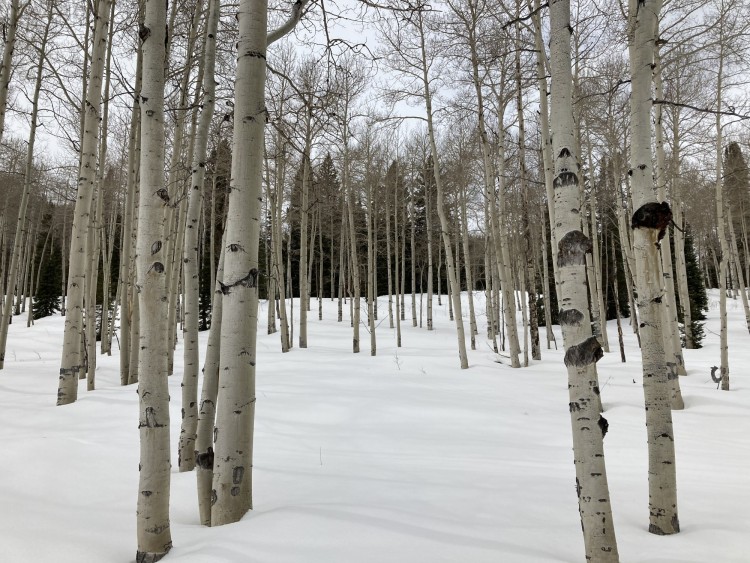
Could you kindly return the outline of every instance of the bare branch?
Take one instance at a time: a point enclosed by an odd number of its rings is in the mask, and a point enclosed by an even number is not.
[[[740,120],[746,120],[750,119],[750,115],[737,113],[731,105],[729,111],[714,110],[707,108],[702,108],[688,104],[665,100],[657,99],[652,102],[655,104],[667,105],[675,107],[680,107],[694,110],[694,111],[716,115],[724,115],[738,118]]]

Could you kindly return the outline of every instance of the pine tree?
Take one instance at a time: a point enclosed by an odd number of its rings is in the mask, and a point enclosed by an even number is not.
[[[36,289],[33,304],[33,319],[37,320],[44,317],[50,316],[60,311],[61,267],[61,250],[59,244],[53,243],[51,250],[48,256],[44,257],[39,267],[39,285]],[[44,242],[40,240],[40,245]],[[38,251],[41,253],[41,247]]]
[[[685,242],[684,251],[688,285],[689,302],[691,318],[691,325],[693,333],[694,347],[698,349],[702,347],[701,343],[705,335],[702,321],[706,319],[704,312],[708,310],[708,298],[701,270],[694,247],[692,232],[688,225],[686,225],[685,232]],[[684,316],[682,312],[682,306],[679,302],[679,295],[677,295],[678,301],[678,305],[677,309],[679,322],[684,324]]]

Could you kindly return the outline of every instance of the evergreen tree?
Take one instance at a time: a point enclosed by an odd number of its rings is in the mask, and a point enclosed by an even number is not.
[[[61,250],[59,244],[55,241],[52,245],[47,255],[43,257],[41,264],[39,264],[39,285],[36,289],[36,293],[33,300],[33,317],[35,320],[52,315],[60,311],[61,283]],[[41,255],[41,246],[37,251]],[[44,244],[41,240],[39,244]]]
[[[688,286],[689,302],[691,317],[691,324],[695,348],[703,347],[701,343],[705,335],[702,321],[706,319],[704,312],[708,310],[708,298],[703,278],[694,247],[692,233],[688,225],[686,225],[685,234],[685,260]],[[684,317],[682,313],[682,305],[679,301],[679,291],[676,295],[678,305],[677,309],[679,322],[684,324]]]
[[[728,204],[732,211],[732,221],[738,245],[742,249],[743,220],[746,228],[750,222],[750,176],[748,166],[742,153],[740,145],[736,142],[730,142],[724,152],[724,188]]]

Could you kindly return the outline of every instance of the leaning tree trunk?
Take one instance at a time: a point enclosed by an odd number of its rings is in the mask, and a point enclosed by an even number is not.
[[[649,456],[649,532],[660,535],[679,533],[679,523],[677,506],[674,437],[670,404],[671,383],[668,377],[663,341],[663,281],[660,276],[659,242],[664,235],[672,216],[667,202],[657,203],[654,189],[651,142],[651,78],[658,17],[662,0],[630,0],[630,19],[634,35],[630,48],[632,85],[631,104],[631,165],[630,170],[634,211],[631,222],[636,268],[636,285],[643,363],[643,376]]]
[[[198,386],[199,346],[198,336],[199,298],[199,267],[198,262],[199,222],[202,203],[202,196],[206,165],[206,153],[209,131],[215,107],[215,79],[216,39],[219,15],[219,0],[212,0],[210,4],[204,50],[203,73],[203,104],[196,136],[191,174],[186,227],[183,251],[183,261],[185,292],[184,355],[184,367],[182,387],[182,421],[178,451],[178,467],[181,472],[193,470],[195,463],[195,444],[198,420],[197,393]]]
[[[443,181],[440,172],[438,154],[433,123],[432,96],[430,89],[424,31],[421,11],[418,20],[418,30],[420,34],[420,40],[422,71],[422,78],[424,90],[429,138],[432,155],[434,177],[436,189],[436,208],[440,223],[449,280],[449,288],[450,296],[453,306],[458,344],[459,361],[461,369],[467,369],[468,365],[460,291],[449,232],[450,228],[445,210]]]
[[[609,424],[599,413],[598,386],[595,363],[604,355],[597,339],[592,336],[586,284],[586,255],[593,247],[581,230],[579,180],[572,106],[572,85],[570,51],[570,5],[568,0],[558,0],[550,5],[551,34],[550,51],[552,83],[551,115],[554,162],[555,238],[558,242],[558,277],[556,281],[560,309],[559,316],[566,351],[564,361],[568,371],[569,405],[573,435],[574,460],[576,471],[576,485],[587,560],[602,562],[619,561],[609,496],[603,445],[603,438]]]
[[[97,160],[99,149],[99,132],[102,97],[102,86],[107,48],[107,31],[109,23],[111,0],[101,0],[96,7],[94,39],[90,72],[86,95],[81,154],[81,162],[70,244],[67,297],[64,338],[59,380],[57,404],[62,405],[74,402],[77,398],[78,379],[81,368],[80,345],[83,317],[84,295],[86,285],[87,255],[87,242],[92,200],[96,180]]]
[[[28,3],[19,8],[20,0],[11,0],[9,10],[8,24],[4,26],[4,43],[2,61],[2,66],[0,69],[0,141],[2,140],[4,131],[8,92],[12,69],[12,60],[19,18],[20,18]]]
[[[137,172],[139,165],[140,94],[141,90],[142,64],[142,54],[139,49],[137,56],[136,65],[136,78],[128,140],[127,177],[126,192],[120,239],[121,252],[118,284],[120,291],[120,379],[121,385],[127,385],[129,381],[131,348],[131,324],[133,320],[135,293],[132,282],[134,275],[132,262],[133,248],[133,229],[137,192]]]
[[[661,247],[661,261],[666,299],[664,311],[664,339],[667,368],[678,375],[685,375],[686,373],[679,334],[674,281],[673,276],[672,259],[669,228],[666,234],[665,241]],[[657,195],[660,201],[666,201],[666,158],[664,148],[664,136],[662,118],[662,105],[657,103],[654,109],[655,143],[656,153],[656,179]],[[654,50],[655,63],[653,72],[654,94],[657,99],[663,99],[663,90],[661,70],[661,61],[658,44]],[[678,378],[670,376],[673,382],[672,409],[684,409]]]
[[[223,302],[220,287],[214,288],[214,298],[211,310],[211,323],[203,371],[203,384],[200,401],[195,446],[195,459],[199,512],[201,523],[206,526],[211,526],[211,500],[214,460],[213,437],[219,381],[219,369],[221,342],[220,338],[223,313]],[[219,256],[219,264],[216,272],[219,278],[223,278],[224,264],[224,252]],[[211,9],[215,6],[218,13],[219,0],[212,0]]]
[[[31,121],[21,200],[20,202],[10,263],[8,271],[6,293],[4,297],[5,301],[0,322],[0,369],[4,369],[4,363],[8,332],[13,306],[14,291],[16,287],[19,267],[26,224],[26,214],[32,182],[34,150],[36,135],[39,99],[44,71],[44,63],[48,38],[52,15],[52,10],[50,10],[39,48],[39,58],[37,68],[34,92],[32,102]],[[77,390],[78,381],[76,372],[73,384]],[[17,290],[20,296],[21,288],[19,283]]]

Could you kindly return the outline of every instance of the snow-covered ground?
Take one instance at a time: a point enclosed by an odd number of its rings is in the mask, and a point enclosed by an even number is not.
[[[350,323],[336,323],[336,304],[325,300],[324,321],[318,321],[315,300],[309,323],[309,348],[281,355],[278,334],[265,335],[265,314],[259,341],[253,511],[239,523],[214,529],[199,526],[194,474],[173,472],[171,505],[173,548],[166,561],[185,563],[253,562],[274,563],[469,563],[582,562],[583,548],[575,490],[566,380],[559,327],[555,327],[561,350],[543,350],[543,360],[519,371],[499,363],[483,337],[470,355],[470,370],[459,370],[454,329],[448,318],[446,300],[435,308],[435,332],[411,327],[410,317],[403,325],[403,349],[395,348],[395,331],[388,328],[386,298],[381,298],[376,358],[369,355],[369,333],[362,327],[362,354],[352,355]],[[11,326],[5,368],[0,374],[0,443],[5,452],[0,467],[0,562],[100,563],[133,561],[135,554],[135,514],[138,456],[136,388],[119,386],[118,356],[99,358],[96,392],[87,392],[82,381],[77,404],[54,407],[62,342],[62,317],[42,319],[28,330],[20,317]],[[704,349],[685,352],[688,375],[680,379],[687,409],[674,413],[681,534],[661,538],[648,533],[646,433],[638,346],[628,325],[624,326],[628,363],[620,363],[614,322],[608,328],[612,350],[598,364],[609,429],[605,444],[616,531],[622,562],[701,563],[750,562],[750,395],[748,371],[750,344],[740,301],[729,300],[731,392],[718,391],[709,376],[709,367],[719,363],[717,296],[712,294]],[[175,355],[175,375],[171,377],[173,450],[179,434],[181,343]],[[482,294],[476,311],[483,311]]]

